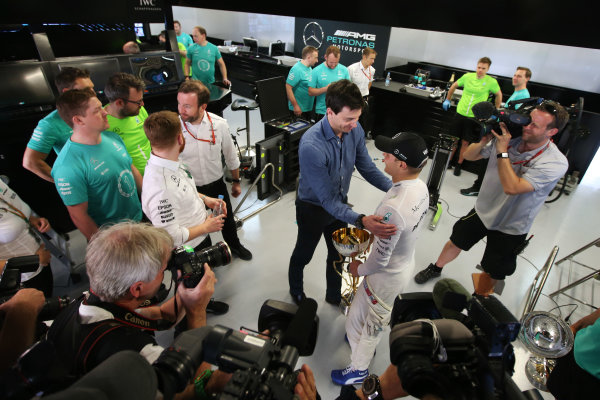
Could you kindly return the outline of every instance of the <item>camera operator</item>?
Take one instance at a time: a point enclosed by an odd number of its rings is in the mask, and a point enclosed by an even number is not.
[[[11,298],[6,302],[0,305],[0,355],[0,372],[4,372],[8,368],[15,362],[22,352],[31,346],[34,340],[38,314],[44,304],[45,299],[43,293],[38,290],[30,288],[20,290]]]
[[[156,343],[153,333],[164,320],[174,323],[186,315],[189,329],[206,326],[206,307],[214,291],[215,275],[206,263],[204,276],[195,288],[186,288],[181,282],[178,287],[177,295],[159,306],[139,308],[158,294],[173,245],[173,239],[165,230],[141,223],[123,222],[118,224],[101,228],[92,238],[87,248],[86,265],[90,283],[90,291],[81,299],[73,303],[56,318],[47,336],[55,343],[57,357],[74,376],[81,376],[115,353],[124,350],[136,350],[151,363],[155,361],[164,349]],[[205,390],[209,392],[228,380],[229,375],[216,370],[207,382],[203,382]],[[202,372],[208,368],[205,362],[198,370]],[[185,390],[194,393],[193,384]],[[162,295],[166,296],[168,291],[162,291]]]
[[[551,394],[558,400],[564,400],[590,398],[597,396],[600,391],[600,343],[598,339],[600,335],[600,308],[594,312],[578,321],[571,326],[572,331],[576,335],[573,350],[563,357],[559,358],[548,379],[547,386]]]
[[[502,133],[493,132],[481,138],[480,142],[471,144],[465,153],[466,160],[489,159],[481,189],[474,209],[456,223],[449,241],[445,245],[435,264],[431,264],[415,276],[415,281],[421,284],[440,276],[442,268],[457,257],[463,249],[467,251],[481,239],[487,237],[486,247],[481,263],[484,273],[474,277],[476,293],[486,295],[492,292],[496,282],[515,272],[516,266],[516,258],[526,245],[526,236],[549,193],[568,168],[568,161],[550,138],[564,128],[569,118],[567,111],[558,103],[546,100],[531,112],[531,123],[523,128],[522,137],[513,139],[505,124],[500,124]]]
[[[347,385],[342,387],[340,395],[336,400],[354,400],[358,399],[363,400],[372,399],[387,400],[410,396],[402,387],[402,383],[398,375],[398,370],[396,366],[392,364],[390,364],[381,376],[371,375],[370,374],[369,379],[373,380],[379,387],[375,390],[379,393],[379,397],[369,397],[369,394],[363,390],[364,386],[355,390],[355,387],[351,385]],[[428,394],[420,398],[423,400],[440,400],[440,397],[432,394]]]

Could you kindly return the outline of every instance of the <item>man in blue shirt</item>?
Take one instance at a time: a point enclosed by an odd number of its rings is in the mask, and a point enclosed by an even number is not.
[[[316,120],[323,118],[326,112],[326,107],[325,100],[326,94],[329,84],[342,79],[346,79],[350,80],[350,76],[347,68],[343,65],[339,64],[340,56],[340,49],[336,46],[332,45],[327,48],[324,58],[326,60],[321,64],[312,70],[312,79],[309,83],[308,92],[310,96],[316,96],[316,105],[315,110],[316,116]]]
[[[515,88],[513,93],[506,102],[504,106],[509,109],[510,103],[521,99],[523,99],[531,97],[526,86],[530,79],[532,74],[530,68],[518,66],[513,76],[512,80],[512,84]],[[460,190],[460,193],[466,196],[478,196],[483,178],[485,174],[487,162],[480,169],[477,178],[474,182],[472,187]],[[517,103],[513,109],[517,109],[522,105]]]
[[[176,34],[176,38],[178,43],[182,43],[185,47],[186,49],[192,45],[194,43],[191,36],[188,34],[184,32],[182,32],[181,25],[179,21],[175,20],[174,23],[174,29]]]
[[[206,85],[210,84],[215,82],[215,65],[218,64],[222,78],[222,82],[229,87],[231,83],[227,78],[227,71],[225,63],[217,46],[207,41],[207,32],[202,26],[195,26],[192,31],[194,43],[187,48],[187,57],[184,71],[186,78],[190,77],[193,79],[202,81]]]
[[[306,296],[303,290],[303,268],[309,263],[322,234],[325,238],[328,250],[326,269],[327,288],[325,300],[331,304],[339,305],[341,298],[341,276],[335,271],[333,263],[340,258],[332,242],[332,232],[351,224],[363,228],[380,237],[391,237],[396,231],[395,225],[381,223],[382,217],[374,215],[366,216],[353,211],[348,203],[348,192],[354,167],[372,185],[385,192],[392,186],[392,182],[373,163],[365,147],[364,132],[358,121],[362,110],[363,103],[360,91],[356,85],[348,80],[340,80],[330,85],[326,95],[326,116],[308,130],[301,139],[299,149],[300,176],[296,206],[296,214],[298,229],[297,241],[290,262],[288,274],[291,296],[296,303],[301,302]]]

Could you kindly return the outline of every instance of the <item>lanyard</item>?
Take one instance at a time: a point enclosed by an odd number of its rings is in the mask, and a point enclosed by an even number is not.
[[[26,224],[30,225],[30,222],[22,211],[6,201],[5,199],[0,198],[0,202],[1,201],[7,205],[11,209],[3,208],[3,209],[13,214],[22,219],[26,222]]]
[[[210,140],[199,138],[193,135],[187,128],[187,122],[184,122],[183,127],[184,125],[184,130],[191,136],[198,141],[201,141],[210,143],[215,146],[216,142],[214,127],[212,120],[210,117],[208,112],[205,112],[206,117],[207,117],[210,124],[212,135],[212,139]]]
[[[372,76],[372,75],[370,71],[370,66],[369,68],[368,66],[367,71],[369,71],[369,75],[367,75],[364,71],[364,69],[361,69],[361,71],[365,77],[367,77],[371,82]]]
[[[533,156],[530,158],[525,160],[514,162],[511,163],[514,165],[524,164],[522,165],[526,167],[527,167],[526,163],[527,164],[539,156],[549,147],[551,140],[549,140],[547,144]],[[507,150],[511,148],[513,146],[509,146]]]

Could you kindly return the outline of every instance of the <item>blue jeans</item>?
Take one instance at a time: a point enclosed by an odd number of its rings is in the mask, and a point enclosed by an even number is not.
[[[332,238],[332,233],[338,229],[347,227],[346,223],[335,218],[321,207],[297,199],[296,204],[296,216],[298,228],[298,232],[296,244],[290,260],[288,275],[290,291],[294,296],[303,292],[303,269],[310,262],[322,235],[324,236],[328,251],[326,266],[326,279],[327,283],[326,298],[338,302],[341,298],[341,277],[334,269],[334,261],[338,261],[341,257],[333,245]],[[341,265],[337,264],[338,270]]]

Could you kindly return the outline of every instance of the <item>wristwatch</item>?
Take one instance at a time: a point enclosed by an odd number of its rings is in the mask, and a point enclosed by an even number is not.
[[[500,152],[502,153],[498,153],[497,156],[498,159],[503,158],[507,158],[507,159],[509,158],[509,154],[506,152]]]
[[[234,183],[240,183],[241,181],[242,180],[238,179],[233,178],[232,181]]]
[[[365,228],[362,221],[362,218],[365,217],[365,214],[360,214],[359,216],[354,223],[355,226],[360,229],[364,229]]]
[[[379,379],[377,375],[371,374],[363,381],[362,386],[362,392],[365,397],[369,400],[384,400],[381,392],[381,387]]]

